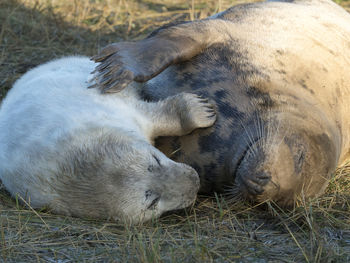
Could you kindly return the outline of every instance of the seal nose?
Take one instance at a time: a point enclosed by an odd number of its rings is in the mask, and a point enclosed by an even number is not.
[[[271,181],[271,177],[270,173],[262,170],[262,165],[265,159],[265,155],[263,149],[258,145],[254,145],[249,147],[241,158],[240,162],[237,165],[235,171],[235,181],[236,185],[240,188],[242,193],[248,196],[252,196],[261,195],[264,191],[265,186]]]
[[[187,172],[185,172],[192,185],[194,185],[196,187],[197,191],[199,190],[200,182],[198,173],[191,167],[187,165],[185,165],[186,171]]]
[[[166,196],[163,196],[163,200],[167,199],[169,204],[173,205],[173,209],[180,209],[188,206],[192,204],[195,200],[199,189],[200,183],[199,177],[197,173],[193,168],[188,165],[181,163],[176,163],[176,167],[177,168],[173,167],[172,172],[173,172],[172,179],[172,185],[168,184],[167,187]]]
[[[185,193],[197,194],[200,185],[200,181],[198,173],[190,166],[186,164],[180,163],[174,163],[175,165],[171,167],[171,171],[166,171],[172,175],[168,178],[172,178],[173,182],[177,187],[173,187],[173,190],[178,187],[178,191]]]
[[[243,174],[239,173],[236,179],[238,184],[243,191],[244,192],[245,192],[249,195],[254,195],[252,196],[260,195],[264,192],[264,188],[268,183],[271,179],[271,176],[264,172],[262,172],[252,173],[248,172]]]

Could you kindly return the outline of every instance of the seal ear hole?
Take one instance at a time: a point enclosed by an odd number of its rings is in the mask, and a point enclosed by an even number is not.
[[[149,165],[147,169],[148,171],[152,173],[154,170],[154,166],[153,165]]]

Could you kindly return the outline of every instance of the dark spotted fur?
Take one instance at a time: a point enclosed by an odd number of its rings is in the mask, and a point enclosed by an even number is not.
[[[140,81],[138,73],[153,69],[141,79],[146,82],[141,92],[144,99],[156,101],[181,92],[190,91],[207,98],[215,105],[218,116],[216,124],[212,127],[195,131],[189,135],[178,138],[166,137],[157,140],[157,146],[174,160],[187,163],[196,169],[201,178],[201,191],[206,193],[216,191],[227,191],[233,195],[242,195],[256,201],[273,200],[283,205],[289,205],[301,198],[312,197],[322,193],[335,167],[347,158],[350,141],[350,117],[346,104],[350,101],[350,15],[330,0],[301,0],[245,4],[233,7],[209,19],[164,27],[150,35],[147,39],[134,43],[139,51],[127,47],[122,43],[113,44],[104,49],[95,59],[101,62],[104,70],[98,69],[97,77],[104,91],[115,92],[124,87],[114,80],[122,78],[122,82]],[[116,75],[117,70],[130,72],[127,78]],[[138,65],[128,62],[137,61]],[[167,41],[167,47],[162,46]]]

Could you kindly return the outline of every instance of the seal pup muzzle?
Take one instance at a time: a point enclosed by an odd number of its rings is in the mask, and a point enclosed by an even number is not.
[[[196,169],[201,179],[201,192],[226,191],[233,196],[240,195],[254,201],[272,200],[281,205],[291,205],[300,198],[311,198],[323,192],[336,167],[344,162],[348,156],[350,141],[350,117],[348,103],[350,99],[350,15],[343,9],[331,1],[326,0],[296,1],[254,3],[238,5],[208,19],[162,27],[145,39],[137,42],[111,44],[102,50],[94,59],[102,64],[96,68],[97,78],[104,92],[115,92],[121,90],[131,81],[143,82],[142,97],[156,101],[184,91],[190,91],[209,98],[210,102],[215,103],[218,116],[217,124],[206,130],[196,131],[180,138],[163,138],[157,141],[157,146],[174,160],[185,162]]]

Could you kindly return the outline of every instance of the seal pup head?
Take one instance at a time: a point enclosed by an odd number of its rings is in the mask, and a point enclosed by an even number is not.
[[[317,196],[322,193],[327,185],[332,173],[336,167],[339,156],[340,148],[339,137],[331,125],[324,116],[317,114],[309,106],[309,111],[289,112],[284,110],[276,112],[269,111],[268,116],[256,127],[257,131],[248,141],[245,148],[241,152],[238,159],[233,160],[231,171],[235,177],[235,186],[232,190],[235,195],[240,194],[251,200],[260,202],[271,200],[282,206],[292,206],[295,202]]]
[[[119,167],[115,177],[116,181],[115,187],[119,190],[115,193],[118,201],[113,205],[111,210],[120,211],[115,219],[122,217],[128,221],[134,222],[141,222],[156,218],[165,212],[184,208],[189,206],[195,201],[197,193],[199,189],[199,178],[197,172],[188,165],[172,161],[161,152],[151,145],[144,145],[136,143],[127,151],[132,153],[126,157],[122,166]]]
[[[108,218],[125,221],[131,223],[140,223],[158,217],[165,212],[187,207],[194,202],[199,188],[199,178],[197,172],[188,165],[172,161],[149,143],[131,136],[110,134],[96,135],[94,142],[87,145],[80,142],[71,142],[72,146],[69,152],[65,153],[59,170],[57,174],[57,182],[54,186],[57,198],[50,203],[50,207],[56,212],[79,217]]]

